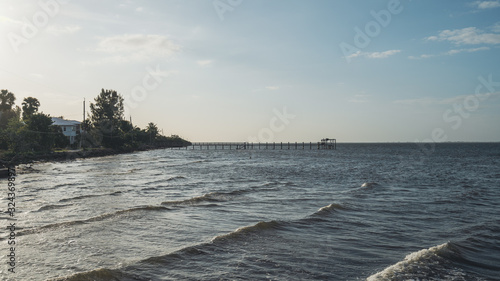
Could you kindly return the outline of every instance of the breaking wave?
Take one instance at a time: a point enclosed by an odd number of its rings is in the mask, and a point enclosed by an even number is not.
[[[366,279],[367,281],[390,280],[475,280],[482,280],[469,275],[465,271],[454,264],[454,261],[461,259],[461,255],[458,249],[450,241],[443,244],[411,253],[405,257],[402,261],[390,266]]]
[[[361,187],[364,188],[374,188],[378,186],[379,186],[381,185],[375,182],[366,182],[362,184]]]

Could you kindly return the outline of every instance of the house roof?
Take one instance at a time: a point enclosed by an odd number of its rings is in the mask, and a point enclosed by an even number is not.
[[[81,122],[73,120],[65,120],[61,118],[53,117],[51,117],[52,121],[53,121],[52,125],[63,126],[76,126],[81,124]]]

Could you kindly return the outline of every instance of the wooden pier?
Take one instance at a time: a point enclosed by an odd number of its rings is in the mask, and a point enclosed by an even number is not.
[[[187,149],[211,150],[240,149],[265,150],[310,150],[314,149],[319,150],[323,149],[332,150],[336,150],[336,139],[324,139],[319,142],[268,142],[264,143],[242,142],[197,142],[186,148]]]

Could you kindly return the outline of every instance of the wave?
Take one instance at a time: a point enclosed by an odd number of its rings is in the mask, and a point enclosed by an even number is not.
[[[231,200],[233,197],[247,193],[253,192],[257,190],[256,188],[250,188],[248,189],[243,189],[226,192],[219,191],[215,192],[211,192],[200,196],[193,197],[188,199],[182,200],[166,201],[161,203],[161,205],[170,205],[174,206],[179,205],[192,205],[205,202],[225,202]]]
[[[233,231],[213,237],[210,241],[188,246],[164,255],[149,257],[120,268],[112,269],[105,269],[101,268],[64,277],[52,280],[56,281],[69,280],[67,281],[85,280],[149,280],[150,276],[154,279],[158,277],[157,273],[164,277],[170,274],[175,277],[175,271],[181,271],[185,272],[186,265],[199,259],[207,260],[206,256],[213,258],[214,255],[226,250],[227,244],[249,243],[253,238],[259,236],[264,238],[269,236],[271,232],[282,230],[286,231],[288,226],[296,224],[302,225],[303,220],[309,218],[299,219],[300,220],[284,221],[273,220],[267,221],[260,221],[254,224],[245,226],[238,228]],[[181,201],[174,201],[170,204],[174,204],[196,202],[211,200],[210,197],[219,194],[235,194],[248,191],[244,190],[236,190],[236,191],[225,193],[211,193]],[[329,212],[340,209],[345,209],[344,206],[337,204],[331,204],[321,208],[315,213],[320,215],[324,212]],[[169,273],[162,269],[169,268]],[[182,265],[177,265],[176,262],[182,262]]]
[[[125,173],[128,174],[134,173],[136,172],[144,170],[140,168],[133,168],[129,170]]]
[[[184,163],[179,163],[173,164],[172,162],[171,160],[163,160],[159,161],[160,164],[167,163],[172,163],[172,164],[166,165],[163,166],[166,167],[174,167],[185,166],[189,165],[202,163],[207,162],[209,162],[209,160],[200,160],[192,161]]]
[[[285,222],[283,222],[272,220],[274,221],[261,221],[254,225],[248,226],[243,227],[239,228],[232,232],[214,237],[211,241],[211,243],[215,243],[224,242],[228,240],[241,238],[242,236],[246,235],[259,233],[266,230],[273,229],[277,229],[280,227],[285,225]]]
[[[84,199],[96,197],[107,196],[113,196],[122,194],[122,191],[117,191],[115,192],[103,194],[95,194],[83,195],[70,198],[65,198],[58,201],[60,202],[66,202],[71,201]]]
[[[35,212],[39,212],[43,211],[50,210],[71,206],[74,204],[61,204],[59,205],[55,204],[53,205],[46,205],[39,208],[38,210],[34,211]]]
[[[402,261],[390,266],[366,279],[367,281],[388,280],[479,280],[468,274],[462,269],[454,265],[453,261],[462,259],[458,248],[449,242],[443,244],[411,253],[405,257]]]
[[[63,188],[73,187],[80,186],[84,187],[82,183],[80,182],[75,182],[71,183],[65,182],[66,183],[59,184],[53,185],[55,186],[51,186],[44,188],[37,188],[32,191],[35,192],[41,192],[45,191],[58,189]]]
[[[364,188],[375,188],[381,185],[375,182],[366,182],[362,184],[361,187]]]
[[[57,228],[85,224],[93,222],[101,221],[123,214],[139,211],[157,211],[170,210],[169,208],[161,206],[140,206],[142,207],[137,207],[129,209],[121,210],[115,212],[103,214],[98,216],[93,217],[83,220],[79,220],[64,222],[56,223],[28,229],[21,231],[17,233],[18,236],[36,233],[42,231]]]
[[[214,237],[210,242],[206,242],[192,246],[188,246],[162,256],[150,257],[121,268],[115,269],[109,269],[101,268],[85,272],[78,273],[68,276],[49,280],[54,281],[61,281],[65,280],[69,281],[90,280],[102,281],[115,280],[125,281],[132,280],[151,280],[147,276],[150,274],[154,276],[155,272],[174,262],[182,260],[191,260],[200,255],[209,255],[222,249],[219,244],[232,240],[242,238],[246,236],[270,229],[274,229],[279,227],[284,224],[283,222],[273,221],[266,222],[262,221],[254,225],[239,228],[232,232]]]
[[[181,176],[174,176],[167,179],[159,179],[152,181],[146,183],[145,185],[150,185],[154,186],[158,184],[162,184],[166,182],[178,181],[181,180],[186,179],[185,177]],[[158,174],[161,175],[163,174]]]
[[[173,176],[175,177],[171,177],[165,181],[174,181],[183,179],[187,179],[185,177],[181,176]]]
[[[171,201],[166,201],[161,203],[161,205],[170,205],[174,206],[179,205],[192,205],[203,202],[219,202],[223,200],[216,198],[217,192],[211,192],[213,193],[204,194],[204,195],[191,198],[183,200]]]
[[[326,206],[322,207],[317,211],[313,214],[310,216],[321,216],[326,215],[338,210],[346,210],[347,208],[341,204],[333,203]]]
[[[117,270],[101,268],[95,270],[84,272],[76,273],[72,275],[64,277],[60,277],[51,279],[47,279],[46,281],[80,281],[84,280],[84,281],[88,280],[97,281],[112,281],[117,280],[115,281],[138,280],[131,276],[127,276],[127,275]]]

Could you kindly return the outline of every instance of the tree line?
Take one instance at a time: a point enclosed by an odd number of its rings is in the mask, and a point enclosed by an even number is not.
[[[102,89],[100,93],[90,105],[90,113],[81,125],[81,130],[77,134],[74,146],[80,146],[84,149],[90,149],[102,147],[128,151],[140,149],[162,147],[183,147],[192,144],[176,135],[168,137],[159,134],[158,126],[151,121],[145,129],[134,126],[131,122],[124,119],[124,98],[115,91]],[[0,90],[0,149],[12,154],[48,153],[58,148],[66,148],[70,146],[69,140],[63,133],[61,127],[53,125],[50,115],[39,112],[40,102],[35,97],[28,97],[23,100],[21,108],[15,105],[16,96],[7,90]]]

